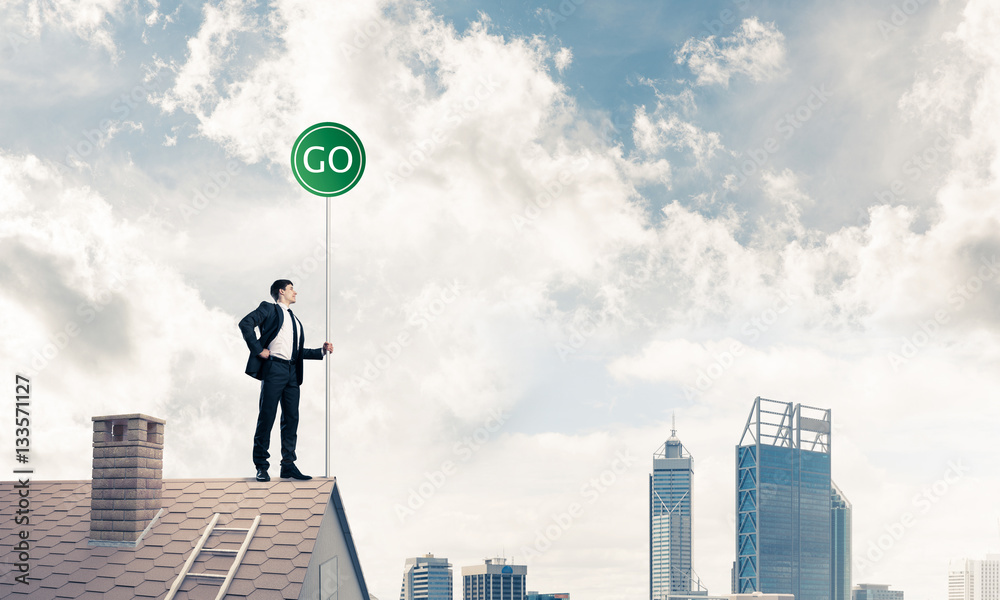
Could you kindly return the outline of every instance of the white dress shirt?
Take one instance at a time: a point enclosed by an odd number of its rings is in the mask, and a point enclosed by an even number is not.
[[[293,328],[287,307],[282,303],[278,301],[278,305],[284,313],[283,323],[278,333],[268,347],[271,356],[286,360],[291,360],[293,349]],[[297,321],[296,326],[301,332],[301,322]]]

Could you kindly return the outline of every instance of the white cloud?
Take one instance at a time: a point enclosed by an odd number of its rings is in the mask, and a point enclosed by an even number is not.
[[[762,22],[754,16],[743,20],[734,35],[717,39],[713,36],[689,39],[676,54],[676,64],[686,64],[696,77],[696,85],[717,85],[728,86],[730,79],[737,74],[748,75],[755,83],[773,79],[785,73],[785,37],[777,28],[774,23]]]
[[[563,47],[558,50],[554,56],[554,62],[558,71],[561,73],[571,64],[573,56],[572,52],[569,48]]]
[[[95,46],[103,48],[113,57],[118,56],[118,49],[113,37],[112,19],[120,15],[126,4],[123,0],[57,0],[46,2],[38,0],[14,0],[4,3],[4,23],[7,36],[12,36],[38,38],[44,28],[49,27],[66,30]]]
[[[655,154],[668,147],[681,151],[689,151],[698,168],[706,170],[708,161],[724,148],[717,132],[706,132],[694,124],[684,121],[675,113],[650,117],[647,113],[645,105],[636,108],[633,125],[633,137],[637,147],[645,153]],[[658,109],[657,113],[664,112]]]
[[[250,11],[250,6],[237,0],[227,0],[216,5],[206,3],[203,8],[204,20],[198,34],[188,40],[187,60],[177,72],[173,88],[159,100],[163,108],[169,113],[178,108],[200,115],[204,104],[216,101],[219,93],[216,80],[224,66],[231,61],[237,34],[258,30],[259,26]]]

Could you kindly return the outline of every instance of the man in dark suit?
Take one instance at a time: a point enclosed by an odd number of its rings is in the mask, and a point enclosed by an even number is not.
[[[296,300],[296,293],[290,280],[280,279],[271,284],[270,293],[275,303],[262,302],[257,309],[244,317],[239,323],[239,327],[250,351],[245,373],[262,381],[259,402],[259,411],[254,438],[253,453],[257,481],[269,481],[268,464],[270,436],[279,403],[281,407],[280,433],[282,454],[280,477],[307,480],[312,478],[301,473],[295,465],[300,385],[303,380],[303,359],[321,359],[334,348],[330,342],[324,342],[322,348],[304,349],[304,333],[301,323],[289,308]],[[255,333],[255,328],[260,330],[260,338]]]

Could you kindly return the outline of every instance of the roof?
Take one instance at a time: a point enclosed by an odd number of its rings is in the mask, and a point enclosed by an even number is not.
[[[89,545],[91,481],[30,481],[30,524],[17,524],[12,509],[0,513],[0,545],[5,568],[0,580],[0,597],[105,599],[164,598],[215,513],[221,513],[217,527],[248,528],[258,514],[261,519],[225,598],[267,599],[299,597],[322,526],[324,539],[339,530],[359,579],[362,575],[334,479],[319,478],[308,481],[276,481],[261,484],[251,479],[163,480],[163,509],[136,548]],[[181,600],[215,599],[220,583],[187,577],[174,598]],[[15,582],[17,556],[12,553],[22,529],[30,532],[29,586]],[[226,572],[234,560],[231,556],[201,553],[191,572]],[[206,547],[238,549],[246,534],[234,532],[215,533]],[[17,491],[5,481],[0,497],[4,506],[18,506]],[[367,597],[362,577],[359,584]]]

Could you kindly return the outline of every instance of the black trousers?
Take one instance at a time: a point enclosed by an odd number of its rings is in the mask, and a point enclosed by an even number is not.
[[[259,413],[254,437],[253,460],[255,467],[269,469],[268,459],[270,455],[268,451],[271,433],[279,404],[281,408],[280,430],[282,466],[291,465],[296,459],[295,449],[297,438],[297,427],[299,419],[299,400],[300,392],[294,364],[269,360],[266,366],[259,399]]]

